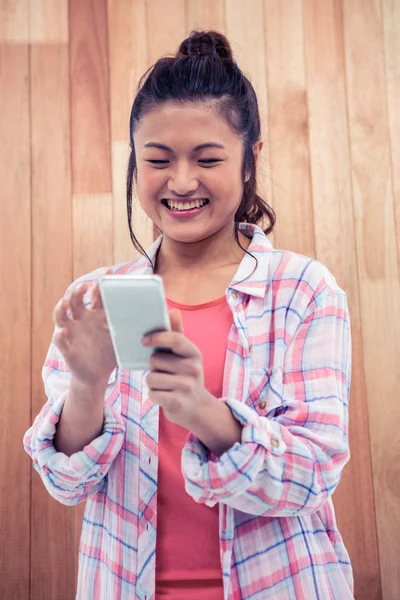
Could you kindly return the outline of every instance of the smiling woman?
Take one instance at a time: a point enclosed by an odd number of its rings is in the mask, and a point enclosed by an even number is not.
[[[191,242],[193,254],[197,252],[196,243],[207,237],[212,247],[226,241],[227,235],[232,238],[232,224],[243,196],[242,166],[243,160],[243,142],[223,118],[203,102],[189,102],[182,106],[170,101],[151,110],[138,123],[134,136],[134,150],[137,157],[137,189],[142,207],[151,219],[164,234],[164,245],[160,252],[160,261],[164,252],[173,247],[176,255],[181,253],[180,244]],[[260,151],[257,145],[255,152]]]
[[[183,243],[201,241],[206,236],[212,246],[226,243],[226,233],[231,236],[233,220],[234,238],[244,252],[248,246],[239,231],[239,222],[258,223],[263,219],[268,223],[264,233],[271,233],[275,222],[275,215],[272,209],[257,193],[256,168],[262,146],[260,123],[257,100],[253,87],[234,61],[229,43],[221,34],[214,32],[210,38],[195,33],[182,43],[175,58],[161,58],[141,80],[138,93],[132,107],[130,122],[131,153],[128,170],[127,189],[129,227],[133,243],[140,252],[144,252],[137,240],[131,226],[133,178],[137,178],[138,196],[145,211],[165,235],[164,248],[172,240],[168,233],[173,226],[177,235],[175,253],[180,254],[179,241]],[[203,207],[184,213],[177,211],[192,200],[207,200]],[[168,201],[176,201],[167,214],[161,207]],[[162,173],[154,174],[147,167],[162,169]],[[197,47],[197,38],[202,48],[193,53],[192,49]],[[195,255],[200,247],[191,246]],[[206,44],[205,39],[212,39],[212,43]]]
[[[112,273],[158,274],[162,278],[170,311],[171,331],[155,332],[141,343],[153,348],[148,372],[117,369],[96,280],[100,272],[90,273],[70,288],[54,312],[56,328],[44,369],[48,401],[25,438],[25,445],[51,494],[66,505],[87,501],[81,544],[77,599],[82,600],[292,600],[296,598],[350,600],[353,596],[352,568],[336,523],[332,497],[348,458],[348,401],[351,359],[350,329],[346,297],[324,265],[301,255],[273,249],[266,235],[273,230],[276,215],[257,193],[256,168],[262,146],[257,101],[253,87],[233,60],[229,42],[218,32],[193,32],[181,45],[175,57],[160,59],[143,79],[131,111],[130,128],[131,151],[127,181],[128,220],[133,244],[144,254],[139,260],[112,267]],[[135,178],[141,207],[163,234],[144,252],[131,229],[132,185]]]

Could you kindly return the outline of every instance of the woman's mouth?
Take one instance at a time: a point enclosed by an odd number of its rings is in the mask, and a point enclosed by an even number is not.
[[[205,198],[201,198],[203,199],[189,200],[185,201],[181,200],[179,201],[171,199],[166,199],[162,200],[162,204],[166,207],[169,213],[173,216],[182,217],[186,216],[188,217],[200,213],[209,202],[209,200]]]

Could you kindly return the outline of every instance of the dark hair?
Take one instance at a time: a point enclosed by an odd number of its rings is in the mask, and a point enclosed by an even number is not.
[[[137,170],[136,158],[133,137],[139,121],[146,113],[168,101],[179,103],[191,101],[203,101],[212,103],[218,115],[223,117],[237,134],[242,138],[244,146],[244,155],[242,173],[244,184],[243,195],[235,216],[235,239],[241,247],[238,235],[239,228],[238,223],[243,222],[258,224],[262,219],[268,219],[268,226],[263,230],[268,235],[273,229],[276,219],[273,209],[257,194],[256,167],[253,145],[260,140],[261,130],[257,99],[253,86],[234,61],[230,44],[223,34],[213,31],[194,31],[181,44],[175,57],[162,57],[141,78],[137,94],[132,107],[130,118],[130,142],[131,150],[128,167],[127,180],[127,205],[129,228],[132,243],[139,252],[146,254],[133,233],[131,220],[132,216],[132,186]]]

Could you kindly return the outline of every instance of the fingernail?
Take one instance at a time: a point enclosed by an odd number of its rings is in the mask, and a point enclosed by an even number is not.
[[[143,346],[148,346],[150,345],[150,341],[151,341],[149,336],[146,336],[142,338],[141,342]]]

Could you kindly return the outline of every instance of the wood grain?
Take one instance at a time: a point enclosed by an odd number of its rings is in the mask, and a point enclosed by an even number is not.
[[[266,0],[265,5],[266,47],[269,107],[269,134],[273,203],[279,217],[275,233],[275,245],[309,256],[315,256],[313,213],[310,179],[310,162],[308,140],[308,120],[302,15],[302,6],[300,0],[288,0],[283,3],[277,3],[272,0]]]
[[[150,66],[146,21],[146,4],[144,0],[139,0],[133,4],[128,0],[109,0],[108,5],[110,68],[111,129],[112,141],[112,171],[114,246],[114,263],[124,262],[139,257],[131,242],[128,230],[126,202],[126,178],[129,153],[129,122],[131,107],[135,97],[140,78]],[[133,205],[133,228],[142,246],[146,248],[153,240],[153,226],[141,208],[137,198]]]
[[[362,329],[374,484],[376,517],[383,596],[389,600],[400,597],[400,578],[398,574],[400,515],[400,480],[399,459],[400,437],[398,425],[400,414],[399,404],[390,400],[398,397],[400,350],[400,296],[394,222],[394,214],[386,91],[383,56],[382,19],[380,2],[354,0],[343,4],[346,66],[353,196],[356,228],[356,244],[360,290]]]
[[[52,312],[54,306],[72,280],[71,226],[69,104],[68,67],[68,49],[66,45],[37,44],[31,47],[31,78],[32,176],[32,304],[32,416],[36,415],[46,401],[41,376],[41,369],[53,333]],[[50,497],[36,472],[33,477],[32,516],[31,588],[31,600],[68,600],[74,596],[73,510],[58,503]]]
[[[146,26],[150,35],[148,35],[148,57],[150,64],[154,64],[161,56],[174,55],[187,33],[185,19],[185,0],[170,0],[161,3],[157,0],[147,0]],[[168,22],[168,27],[165,26]]]
[[[69,0],[70,36],[71,128],[72,152],[72,186],[74,194],[102,194],[111,192],[110,143],[109,88],[107,37],[107,11],[106,0],[88,0],[84,2],[77,0]]]
[[[0,0],[0,42],[25,43],[29,43],[29,30],[28,7],[28,0]]]
[[[258,186],[260,194],[272,205],[273,201],[271,190],[270,167],[270,159],[268,141],[269,137],[268,120],[268,105],[266,71],[265,40],[264,29],[265,21],[264,8],[262,0],[254,0],[251,11],[247,5],[239,0],[233,0],[226,4],[226,33],[233,49],[234,57],[240,67],[249,78],[256,91],[261,119],[261,135],[264,142],[264,147],[262,152],[258,169]]]
[[[108,0],[108,44],[109,48],[111,135],[112,141],[129,141],[129,122],[131,107],[136,93],[139,80],[150,65],[148,57],[147,39],[148,31],[146,25],[146,0],[139,0],[133,1],[129,0]]]
[[[114,243],[113,253],[114,259],[114,264],[136,259],[139,255],[134,248],[131,242],[128,228],[126,202],[126,177],[127,165],[129,154],[129,148],[126,143],[118,142],[114,142],[112,146],[113,186],[113,209]],[[145,249],[153,242],[153,224],[144,212],[135,193],[132,202],[132,228],[140,244]]]
[[[68,0],[29,0],[29,34],[31,43],[67,43],[69,35],[68,12]]]
[[[307,92],[309,117],[309,130],[316,257],[330,269],[347,294],[351,318],[353,345],[353,366],[350,402],[350,423],[349,434],[351,458],[334,498],[339,527],[351,558],[355,580],[355,596],[361,600],[377,600],[382,597],[381,593],[377,537],[375,520],[371,463],[364,458],[369,455],[370,446],[364,370],[360,308],[355,245],[355,237],[351,180],[351,173],[346,106],[346,91],[344,65],[342,15],[341,4],[334,0],[329,0],[322,5],[318,0],[305,0],[303,8],[304,14],[305,49],[307,76]],[[359,522],[370,523],[370,527],[360,527]]]
[[[186,22],[186,31],[189,32],[195,29],[216,30],[224,33],[226,28],[225,21],[225,6],[223,0],[203,0],[203,2],[199,2],[198,0],[186,0],[185,6]]]
[[[113,237],[112,198],[110,193],[102,195],[73,195],[73,278],[75,279],[93,270],[103,266],[111,266],[113,262]]]
[[[0,345],[1,387],[0,396],[2,411],[0,422],[0,519],[1,526],[0,561],[0,597],[24,600],[29,596],[30,508],[31,464],[22,447],[22,438],[30,423],[30,372],[31,284],[30,280],[31,260],[30,145],[29,100],[29,68],[28,47],[24,45],[0,44],[0,128],[1,132],[0,153],[0,172],[1,190],[0,213],[0,275],[2,283],[0,289],[0,322],[1,340]]]
[[[391,160],[394,198],[398,264],[400,264],[400,113],[399,109],[400,103],[400,0],[382,0],[384,35],[386,78],[391,149]]]

